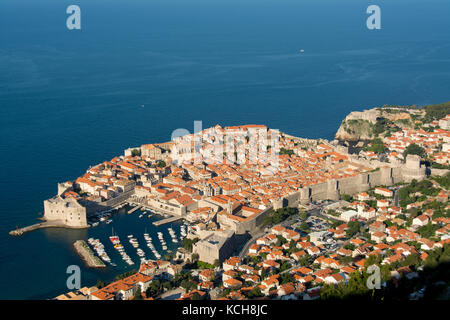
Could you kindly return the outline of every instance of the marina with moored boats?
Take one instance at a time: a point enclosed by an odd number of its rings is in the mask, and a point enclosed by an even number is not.
[[[109,267],[122,268],[128,268],[152,260],[158,260],[163,258],[168,253],[174,252],[180,246],[182,241],[187,236],[186,223],[182,224],[176,221],[181,217],[175,217],[174,221],[170,221],[162,224],[154,223],[172,218],[162,213],[155,213],[149,208],[133,203],[124,203],[111,210],[95,213],[90,220],[91,230],[106,233],[102,229],[109,228],[109,233],[106,238],[96,233],[87,239],[89,246],[95,253],[95,255]],[[127,224],[132,221],[133,226],[131,230]],[[139,233],[139,224],[143,227]],[[135,214],[129,214],[132,209]],[[110,228],[105,226],[110,224]]]

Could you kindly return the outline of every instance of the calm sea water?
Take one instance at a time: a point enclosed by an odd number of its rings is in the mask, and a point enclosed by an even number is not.
[[[332,138],[341,121],[348,112],[385,104],[431,104],[450,100],[450,22],[448,18],[450,3],[445,0],[352,1],[224,0],[210,1],[140,0],[76,0],[82,11],[82,31],[66,30],[66,8],[75,1],[55,0],[1,0],[0,5],[0,151],[1,155],[0,190],[2,203],[0,214],[0,299],[50,298],[66,291],[67,265],[82,263],[71,249],[72,241],[92,236],[99,237],[106,245],[112,224],[85,231],[48,229],[33,232],[18,238],[8,237],[9,230],[36,222],[43,200],[56,194],[56,182],[77,178],[90,166],[120,154],[124,148],[146,143],[168,141],[174,128],[185,128],[192,132],[194,120],[203,120],[203,126],[261,123],[294,135],[313,138]],[[119,215],[114,218],[114,228],[124,240],[127,234],[142,235],[146,226],[153,235],[156,231],[147,218],[138,219],[136,215]],[[120,267],[101,271],[82,269],[82,285],[93,285],[99,277],[106,280],[127,269]],[[371,31],[366,28],[366,9],[369,4],[378,4],[382,11],[382,30]]]

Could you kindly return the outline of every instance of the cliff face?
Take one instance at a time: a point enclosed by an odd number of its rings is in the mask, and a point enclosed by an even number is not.
[[[336,139],[343,141],[351,141],[368,140],[372,139],[373,135],[373,130],[372,128],[376,122],[379,115],[378,109],[371,109],[360,112],[352,112],[346,116],[346,117],[342,122],[335,136]]]
[[[362,120],[355,120],[351,122],[344,120],[336,133],[335,138],[342,141],[353,141],[368,140],[372,139],[372,135],[369,122]]]
[[[411,127],[412,123],[411,116],[407,109],[400,110],[398,109],[387,109],[373,108],[375,109],[365,110],[361,112],[351,112],[342,122],[335,136],[336,140],[347,141],[351,141],[370,140],[376,137],[376,135],[385,131],[389,127]]]

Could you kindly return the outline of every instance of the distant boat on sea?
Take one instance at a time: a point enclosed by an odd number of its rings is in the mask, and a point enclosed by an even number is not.
[[[302,49],[301,48],[300,53],[302,53],[306,50]]]

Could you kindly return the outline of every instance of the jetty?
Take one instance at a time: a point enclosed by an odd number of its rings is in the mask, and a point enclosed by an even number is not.
[[[88,267],[95,268],[102,268],[106,267],[99,257],[95,256],[93,252],[84,240],[76,240],[73,245],[75,250]]]
[[[157,221],[153,222],[154,227],[155,226],[158,226],[173,222],[184,218],[180,216],[175,216],[173,217],[172,217]]]
[[[24,234],[25,233],[33,231],[38,229],[49,228],[74,228],[79,229],[84,228],[88,228],[89,226],[76,227],[72,227],[68,226],[62,222],[60,221],[45,221],[39,223],[28,226],[22,228],[18,228],[9,232],[9,235],[14,236],[20,236]]]
[[[142,208],[142,205],[139,205],[131,209],[128,213],[129,214],[130,214]]]

